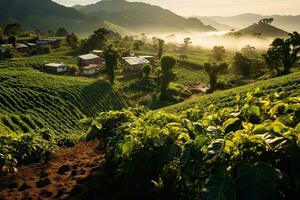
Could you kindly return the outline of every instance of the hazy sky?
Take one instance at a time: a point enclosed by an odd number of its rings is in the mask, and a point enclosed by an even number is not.
[[[188,16],[194,15],[207,16],[212,16],[216,15],[229,16],[244,13],[272,14],[279,14],[300,15],[300,0],[129,0],[132,1],[141,1],[153,4],[162,6],[164,8],[170,9],[178,14]],[[77,4],[88,4],[96,2],[100,0],[52,0],[65,5],[70,6]]]

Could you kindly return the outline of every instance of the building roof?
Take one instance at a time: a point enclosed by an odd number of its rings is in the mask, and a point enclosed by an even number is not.
[[[50,64],[45,64],[46,67],[57,68],[62,67],[66,67],[66,65],[61,63],[48,63]]]
[[[104,52],[101,50],[93,50],[90,52],[95,53],[99,53],[99,54]]]
[[[96,59],[100,57],[94,54],[86,54],[84,55],[80,55],[79,58],[85,60],[87,60]]]
[[[90,65],[88,66],[82,67],[82,70],[90,70],[98,68],[97,67],[97,65]]]
[[[147,58],[154,58],[154,56],[146,55],[142,55],[144,56],[140,56],[138,57]]]
[[[130,65],[136,65],[143,64],[147,64],[151,63],[145,58],[141,57],[123,57],[123,58],[125,61],[126,62]]]
[[[38,46],[34,43],[29,43],[31,42],[27,43],[24,43],[28,46],[32,46],[30,47],[34,46]]]
[[[16,48],[28,48],[28,46],[26,44],[22,43],[17,43],[16,46]]]

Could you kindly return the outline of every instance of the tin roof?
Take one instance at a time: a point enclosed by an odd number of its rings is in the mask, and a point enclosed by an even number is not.
[[[66,67],[66,65],[65,64],[53,63],[48,63],[50,64],[45,64],[46,67],[57,68],[62,67]]]
[[[123,58],[125,61],[126,62],[130,65],[136,65],[143,64],[147,64],[151,63],[145,58],[141,57],[123,57]]]
[[[86,54],[84,55],[80,55],[79,58],[85,60],[87,60],[96,59],[100,57],[94,54]]]

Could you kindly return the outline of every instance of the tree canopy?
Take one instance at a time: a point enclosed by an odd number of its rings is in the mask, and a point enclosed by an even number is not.
[[[109,45],[105,50],[104,52],[104,56],[106,65],[106,71],[109,78],[109,80],[112,85],[114,84],[115,76],[115,70],[117,69],[118,65],[119,54],[118,52],[113,45]]]
[[[204,66],[205,71],[206,71],[209,76],[210,82],[210,90],[209,88],[208,93],[211,93],[215,91],[216,90],[217,82],[217,81],[219,74],[226,70],[228,68],[228,64],[226,63],[219,64],[213,63],[205,63]]]
[[[291,69],[296,63],[299,58],[300,48],[300,36],[298,32],[294,32],[290,34],[289,33],[289,38],[285,39],[281,38],[277,38],[272,42],[271,46],[267,52],[267,53],[263,55],[267,64],[268,64],[271,69],[276,69],[278,75],[285,75],[289,73]]]
[[[162,73],[160,79],[161,77],[161,84],[160,91],[161,89],[160,99],[164,100],[168,97],[168,93],[167,91],[170,83],[173,79],[174,78],[174,74],[172,70],[173,68],[176,64],[176,60],[174,57],[170,56],[163,56],[161,60],[161,69]]]

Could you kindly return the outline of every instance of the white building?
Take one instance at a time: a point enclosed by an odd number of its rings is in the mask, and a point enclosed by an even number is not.
[[[84,68],[83,66],[81,70],[83,75],[89,75],[87,76],[94,75],[99,72],[99,67],[98,69],[97,65],[90,65],[85,67]]]
[[[45,64],[44,68],[46,72],[47,71],[51,73],[63,73],[68,71],[68,66],[64,64],[54,63],[48,63],[50,64]]]
[[[146,64],[150,64],[150,61],[143,57],[123,57],[124,65],[123,69],[126,71],[136,71],[141,70],[144,65]]]

